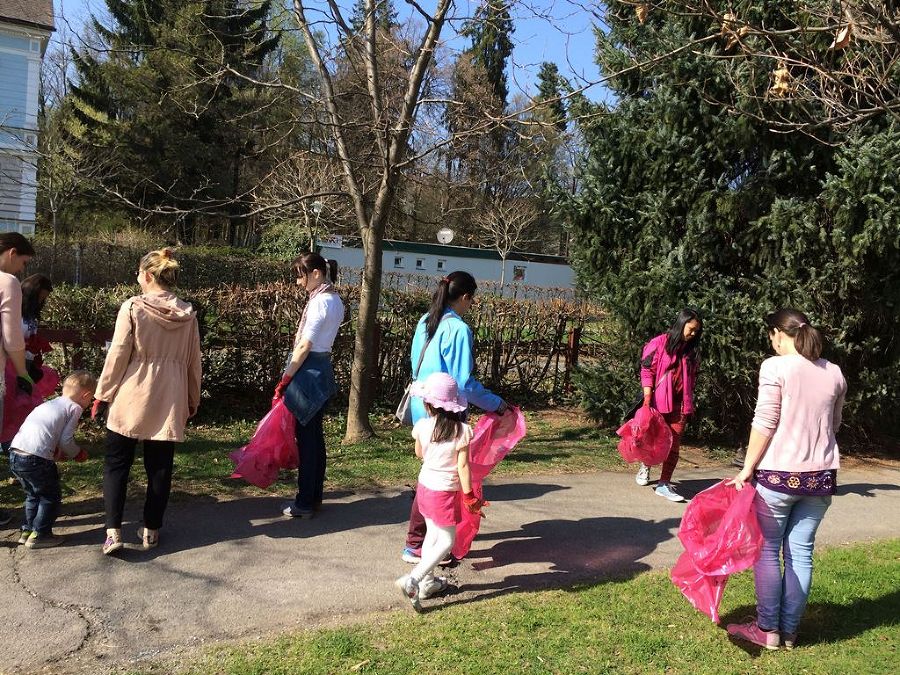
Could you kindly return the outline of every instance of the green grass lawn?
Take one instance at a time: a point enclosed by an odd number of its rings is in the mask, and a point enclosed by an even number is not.
[[[496,470],[497,476],[626,468],[616,450],[616,442],[580,416],[528,412],[529,434]],[[173,499],[189,499],[191,495],[240,496],[291,492],[295,487],[295,473],[283,471],[277,483],[266,490],[255,488],[242,481],[229,478],[233,467],[228,454],[248,442],[256,423],[239,421],[189,427],[187,441],[177,447]],[[354,489],[415,483],[420,464],[414,455],[409,428],[398,428],[390,416],[376,417],[377,437],[354,445],[341,445],[345,419],[341,416],[326,417],[326,438],[328,450],[328,488]],[[94,425],[85,421],[77,437],[89,451],[90,459],[83,463],[64,462],[59,464],[65,502],[69,504],[100,495],[102,485],[103,433]],[[7,507],[20,505],[21,489],[8,481],[0,481],[0,504]],[[141,484],[143,475],[138,456],[131,480]]]
[[[325,673],[628,673],[892,673],[897,672],[900,611],[900,540],[829,550],[819,554],[810,602],[796,650],[772,652],[731,644],[724,631],[688,605],[663,572],[644,573],[630,580],[612,581],[570,589],[517,594],[438,609],[421,616],[398,612],[341,628],[303,632],[268,641],[234,644],[182,657],[179,664],[158,664],[142,672],[169,672],[172,668],[196,675],[228,673],[233,675]],[[753,576],[748,572],[735,576],[726,588],[722,608],[722,625],[754,615]]]

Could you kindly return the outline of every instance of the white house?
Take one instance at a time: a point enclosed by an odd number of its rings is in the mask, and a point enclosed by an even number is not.
[[[432,277],[448,274],[456,269],[470,272],[478,281],[501,282],[501,257],[495,250],[438,244],[385,240],[383,247],[383,274],[393,273],[417,275]],[[521,285],[572,290],[575,284],[574,272],[564,257],[526,253],[511,253],[506,261],[505,283],[510,286]],[[364,263],[363,251],[359,242],[346,237],[332,236],[318,242],[322,255],[337,262],[342,268],[362,268]]]
[[[34,234],[36,206],[36,159],[40,73],[41,61],[54,26],[52,0],[0,0],[0,232],[17,231],[27,235]]]

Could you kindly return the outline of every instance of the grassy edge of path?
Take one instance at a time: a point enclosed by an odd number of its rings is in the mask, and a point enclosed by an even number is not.
[[[157,662],[127,672],[144,674],[174,671],[191,675],[256,675],[348,673],[668,673],[892,673],[898,657],[898,622],[900,618],[900,543],[899,539],[828,549],[818,554],[810,604],[801,628],[799,646],[793,651],[767,652],[731,644],[724,631],[688,605],[662,571],[567,589],[522,593],[442,608],[422,616],[393,612],[342,627],[304,631],[277,638],[234,643],[179,655],[176,662]],[[754,615],[754,598],[751,572],[733,576],[723,596],[722,625]]]

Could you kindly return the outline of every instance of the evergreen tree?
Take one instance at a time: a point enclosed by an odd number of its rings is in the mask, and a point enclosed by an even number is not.
[[[685,49],[654,68],[633,69],[607,83],[619,102],[614,106],[578,101],[576,115],[589,113],[581,125],[588,150],[582,166],[583,189],[567,206],[575,243],[575,263],[581,284],[608,310],[618,332],[604,365],[583,374],[582,385],[589,408],[603,421],[614,425],[637,391],[637,362],[641,343],[667,327],[681,306],[696,306],[705,320],[698,411],[705,423],[701,428],[744,437],[752,410],[759,364],[769,351],[761,317],[782,306],[796,306],[835,341],[826,356],[841,365],[849,382],[848,419],[856,428],[897,427],[896,416],[887,416],[900,402],[900,343],[894,334],[900,322],[900,152],[897,123],[881,118],[859,128],[842,144],[821,143],[803,134],[774,133],[764,121],[766,115],[740,115],[729,111],[777,106],[780,117],[792,116],[791,103],[776,98],[744,100],[742,92],[766,90],[771,73],[739,61],[723,61]],[[642,25],[631,8],[608,13],[609,34],[598,33],[598,64],[609,75],[634,62],[669,53],[693,36],[715,32],[703,17],[652,14]],[[783,8],[774,3],[752,2],[754,18],[775,30],[786,22]],[[727,45],[710,44],[712,56]]]
[[[397,13],[392,0],[374,0],[375,5],[374,9],[376,28],[389,33],[399,25],[397,21]],[[367,0],[356,0],[353,9],[350,21],[350,25],[354,32],[358,33],[364,29],[367,15]]]
[[[484,70],[494,96],[504,109],[507,105],[508,89],[506,70],[507,63],[513,49],[512,36],[514,29],[508,3],[503,0],[484,0],[476,11],[474,18],[465,25],[462,34],[471,38],[472,46],[468,51],[472,56],[473,63]]]
[[[542,62],[537,78],[538,92],[536,102],[542,104],[541,108],[550,121],[560,132],[564,132],[566,128],[566,113],[565,106],[562,100],[562,79],[555,63],[549,62]]]
[[[277,46],[277,36],[269,36],[266,24],[272,0],[251,3],[246,0],[144,0],[140,2],[106,0],[110,21],[108,26],[96,18],[92,20],[103,49],[73,52],[77,80],[71,84],[71,103],[77,114],[69,132],[82,146],[86,143],[118,160],[113,185],[107,185],[127,206],[140,212],[179,214],[188,225],[196,222],[195,213],[211,212],[234,221],[244,208],[238,200],[245,161],[256,153],[254,145],[262,128],[267,126],[264,95],[236,73],[257,77],[266,57]],[[190,226],[179,235],[191,239]]]

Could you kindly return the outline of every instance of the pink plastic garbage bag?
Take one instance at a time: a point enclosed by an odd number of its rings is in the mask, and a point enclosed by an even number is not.
[[[240,478],[257,487],[266,488],[275,481],[280,469],[294,469],[298,467],[298,448],[295,436],[295,418],[285,406],[280,398],[260,422],[249,443],[229,455],[235,466],[231,478]]]
[[[503,416],[488,412],[480,418],[473,429],[473,436],[469,448],[469,461],[472,489],[479,499],[483,498],[482,483],[484,479],[490,472],[515,446],[525,435],[527,430],[524,416],[519,408],[513,407]],[[462,518],[458,526],[452,553],[459,560],[467,555],[473,541],[479,530],[482,516],[469,513],[462,504],[462,492],[458,496]]]
[[[753,566],[759,556],[763,540],[753,505],[756,492],[750,484],[739,490],[723,481],[702,492],[692,499],[683,516],[678,535],[686,549],[671,573],[671,579],[695,608],[708,615],[716,624],[719,619],[718,608],[728,576]]]
[[[30,412],[42,403],[46,397],[54,393],[59,383],[59,375],[54,369],[47,366],[42,366],[43,377],[34,384],[31,395],[25,393],[17,387],[15,366],[8,360],[6,365],[5,376],[6,391],[4,395],[2,428],[0,428],[0,441],[7,442],[11,441]]]
[[[616,432],[621,438],[617,448],[626,462],[641,462],[649,466],[660,464],[666,460],[672,448],[672,430],[658,411],[648,406],[640,407],[634,417],[623,424]]]

